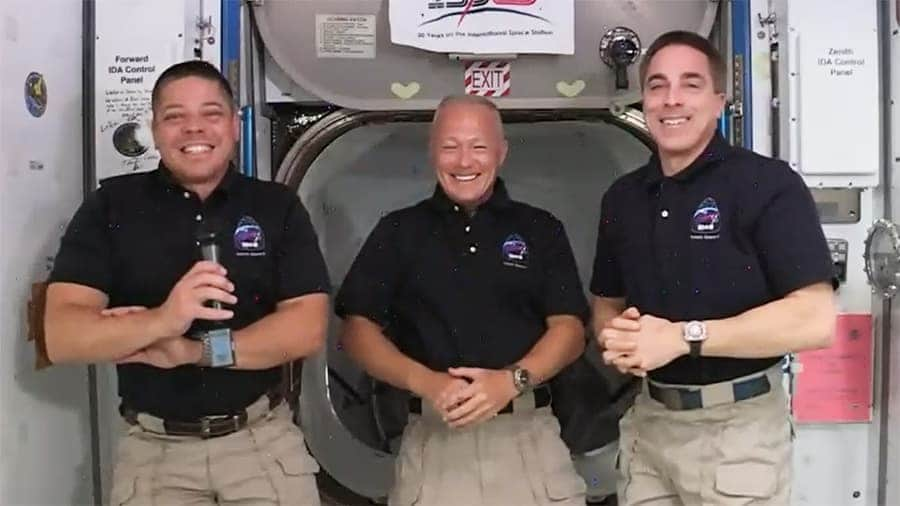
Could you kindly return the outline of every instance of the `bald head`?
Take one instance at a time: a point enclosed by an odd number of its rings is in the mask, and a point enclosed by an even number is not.
[[[433,138],[436,127],[441,119],[442,112],[451,108],[455,109],[459,108],[466,109],[485,109],[490,112],[493,119],[495,131],[501,138],[504,138],[502,119],[498,108],[492,101],[485,97],[474,95],[451,95],[443,98],[437,107],[433,116],[431,126],[431,133]]]

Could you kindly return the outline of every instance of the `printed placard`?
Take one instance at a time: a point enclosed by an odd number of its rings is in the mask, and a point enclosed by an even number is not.
[[[843,423],[871,421],[873,394],[872,386],[873,360],[872,318],[870,314],[839,314],[837,320],[836,332],[833,344],[830,348],[797,353],[799,364],[792,403],[795,419],[802,423]]]
[[[316,53],[318,58],[341,58],[374,59],[376,54],[376,20],[374,15],[355,15],[317,14],[316,19]]]

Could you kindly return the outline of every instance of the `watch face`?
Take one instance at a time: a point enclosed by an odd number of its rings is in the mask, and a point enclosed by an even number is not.
[[[690,341],[699,341],[705,339],[705,328],[701,322],[691,322],[685,325],[685,340]]]
[[[527,370],[523,368],[520,368],[515,371],[515,381],[516,385],[520,390],[523,389],[529,385],[529,374]]]
[[[219,329],[209,332],[208,337],[211,350],[210,362],[212,367],[227,367],[234,364],[234,359],[232,345],[232,337],[229,329]]]

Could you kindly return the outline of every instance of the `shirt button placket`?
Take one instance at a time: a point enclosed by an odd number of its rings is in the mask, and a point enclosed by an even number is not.
[[[672,192],[672,188],[667,188],[665,182],[660,184],[657,205],[657,216],[654,236],[655,248],[655,261],[658,266],[662,284],[660,288],[660,294],[664,299],[671,294],[670,287],[672,276],[672,264],[670,256],[673,247],[677,240],[674,236],[677,232],[671,227],[675,224],[670,220],[671,214],[671,203],[668,198]]]

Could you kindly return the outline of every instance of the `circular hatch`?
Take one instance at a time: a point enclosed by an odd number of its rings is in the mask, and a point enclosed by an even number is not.
[[[428,113],[400,113],[339,111],[323,118],[298,139],[279,169],[277,180],[297,190],[310,214],[336,291],[369,232],[383,214],[429,197],[436,181],[427,160]],[[547,113],[507,110],[504,115],[510,152],[501,173],[513,198],[549,210],[565,224],[586,293],[592,268],[601,198],[614,179],[646,162],[650,150],[640,114],[632,110],[618,117],[605,112],[574,111]],[[332,316],[325,351],[304,361],[300,419],[311,452],[334,481],[358,495],[376,500],[385,498],[392,479],[392,462],[407,415],[405,394],[369,378],[342,352],[338,337],[341,322]],[[634,382],[601,364],[594,346],[584,356],[558,376],[554,383],[554,408],[578,469],[588,484],[591,495],[598,498],[614,493],[617,422],[635,393]]]

